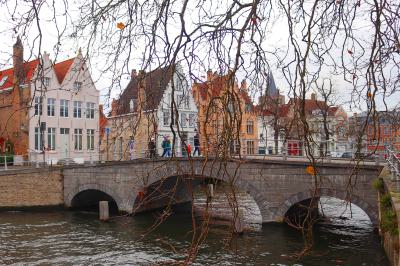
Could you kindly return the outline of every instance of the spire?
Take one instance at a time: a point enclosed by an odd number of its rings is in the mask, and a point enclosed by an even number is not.
[[[273,75],[271,71],[269,71],[268,76],[267,84],[267,88],[266,95],[273,96],[279,95],[278,94],[278,90],[277,90]]]

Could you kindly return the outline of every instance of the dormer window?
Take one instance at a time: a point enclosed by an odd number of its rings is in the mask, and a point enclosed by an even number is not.
[[[136,103],[136,99],[131,98],[133,99],[130,100],[129,107],[130,112],[134,112],[134,110]]]
[[[0,86],[3,86],[7,80],[8,76],[5,76],[1,78],[0,82]]]
[[[48,87],[50,84],[50,78],[48,77],[44,77],[43,83],[45,87]]]
[[[75,92],[79,92],[80,91],[82,86],[82,82],[74,82],[73,87],[73,88]]]

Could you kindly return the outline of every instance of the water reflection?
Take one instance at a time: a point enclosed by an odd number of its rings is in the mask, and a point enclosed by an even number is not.
[[[176,214],[171,216],[157,230],[145,235],[155,219],[153,212],[133,217],[120,217],[104,223],[97,220],[97,214],[89,212],[47,211],[45,212],[0,212],[0,264],[5,265],[89,265],[93,264],[108,265],[146,265],[163,264],[184,259],[191,242],[192,221],[190,214]],[[211,227],[206,241],[200,249],[195,265],[344,265],[375,265],[384,266],[389,264],[380,245],[378,236],[374,232],[368,217],[360,209],[353,206],[352,219],[340,219],[341,212],[337,211],[341,203],[336,199],[323,198],[323,211],[328,218],[315,227],[314,232],[315,246],[311,255],[300,261],[293,261],[290,255],[302,248],[302,238],[299,232],[283,224],[267,224],[262,226],[255,226],[243,236],[235,237],[231,246],[227,247],[225,240],[229,234],[226,227],[218,224]]]

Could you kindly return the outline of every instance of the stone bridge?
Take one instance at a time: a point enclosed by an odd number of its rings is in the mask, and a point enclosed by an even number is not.
[[[75,206],[77,200],[90,200],[90,196],[82,197],[88,191],[107,194],[109,199],[115,201],[119,211],[132,213],[139,199],[148,188],[162,182],[166,182],[172,178],[182,177],[182,180],[200,180],[207,178],[228,182],[232,182],[235,186],[251,195],[258,206],[262,216],[263,223],[273,221],[282,221],[288,210],[295,204],[313,197],[328,196],[350,201],[362,209],[367,214],[374,225],[378,225],[378,205],[377,192],[372,186],[372,181],[379,176],[382,166],[362,164],[355,168],[354,162],[328,163],[317,163],[317,168],[319,188],[315,190],[314,177],[306,172],[306,167],[310,164],[305,161],[264,160],[254,159],[222,162],[197,158],[189,159],[181,158],[151,160],[147,159],[119,162],[112,162],[94,165],[67,166],[63,169],[64,189],[64,202],[67,207]]]

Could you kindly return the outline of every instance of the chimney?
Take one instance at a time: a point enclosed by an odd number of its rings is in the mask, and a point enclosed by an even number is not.
[[[207,74],[207,81],[210,82],[213,78],[213,74],[211,69],[208,69]]]
[[[134,68],[131,72],[131,78],[136,78],[137,76],[137,70],[135,69]]]
[[[115,116],[118,115],[118,101],[115,99],[112,100],[111,109],[111,116]]]
[[[138,112],[144,111],[146,99],[145,84],[145,71],[141,70],[139,72],[138,79],[139,77],[138,88],[138,109],[137,107]]]
[[[16,43],[13,46],[13,57],[14,77],[14,84],[18,84],[19,85],[23,83],[25,72],[24,74],[23,63],[23,46],[21,40],[18,35]]]
[[[316,101],[317,99],[316,100],[316,95],[317,94],[313,93],[311,95],[311,100]]]

